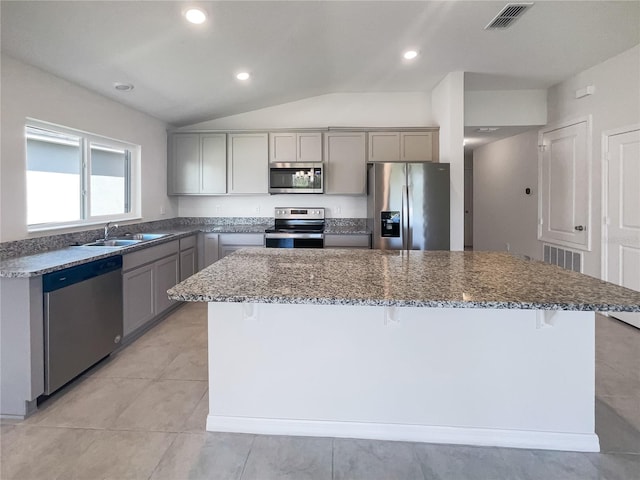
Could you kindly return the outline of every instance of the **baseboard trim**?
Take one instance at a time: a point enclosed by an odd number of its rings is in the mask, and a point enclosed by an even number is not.
[[[440,426],[390,424],[322,421],[276,419],[207,415],[206,431],[274,435],[309,436],[365,439],[487,446],[589,452],[600,452],[599,437],[595,433],[587,434],[512,430]]]

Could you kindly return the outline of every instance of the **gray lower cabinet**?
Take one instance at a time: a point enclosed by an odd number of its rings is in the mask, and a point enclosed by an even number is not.
[[[154,290],[154,268],[153,264],[149,264],[130,271],[123,274],[123,334],[126,336],[154,318],[155,315]]]
[[[367,249],[371,248],[371,235],[367,234],[325,234],[325,248],[358,248]]]
[[[194,235],[180,239],[180,281],[182,281],[196,273],[198,270],[197,239],[197,235]]]
[[[264,247],[264,234],[242,233],[231,233],[229,234],[219,234],[219,249],[218,258],[220,259],[239,249],[247,247]]]
[[[202,269],[210,265],[218,260],[219,250],[219,234],[215,233],[203,233],[202,238],[203,248],[202,246],[203,256],[204,261],[201,266]]]
[[[180,275],[179,262],[179,240],[170,242],[134,252],[123,256],[123,327],[125,337],[137,330],[164,312],[176,302],[168,299],[166,291],[179,282]]]

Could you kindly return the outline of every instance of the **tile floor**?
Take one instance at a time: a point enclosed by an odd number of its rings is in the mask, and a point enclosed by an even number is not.
[[[206,310],[204,304],[187,304],[129,346],[94,368],[44,403],[35,415],[23,422],[3,422],[0,433],[1,459],[0,479],[150,479],[154,480],[207,479],[357,479],[376,480],[407,479],[486,480],[513,479],[568,480],[573,479],[640,480],[640,331],[604,316],[597,320],[596,428],[601,440],[602,453],[597,454],[323,438],[262,436],[206,433],[204,427],[207,413]]]

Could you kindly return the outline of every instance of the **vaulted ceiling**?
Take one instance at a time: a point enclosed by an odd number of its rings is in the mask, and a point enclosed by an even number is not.
[[[532,89],[546,88],[635,45],[640,43],[640,1],[538,1],[507,30],[487,30],[483,29],[508,2],[497,1],[194,1],[208,13],[208,20],[200,26],[187,23],[181,13],[190,1],[5,1],[0,2],[2,52],[178,126],[216,118],[327,93],[346,92],[429,91],[450,71],[466,71],[466,88],[471,90]],[[406,49],[419,50],[419,56],[410,63],[401,57]],[[135,89],[128,92],[115,91],[114,82],[132,83]],[[239,71],[251,72],[251,79],[243,83],[234,78]]]

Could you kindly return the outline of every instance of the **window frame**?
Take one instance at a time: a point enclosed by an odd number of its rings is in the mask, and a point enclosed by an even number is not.
[[[141,218],[141,177],[140,173],[141,153],[141,146],[109,137],[33,119],[28,118],[24,126],[25,166],[25,178],[28,171],[27,147],[28,129],[31,128],[43,130],[62,135],[74,136],[80,138],[81,163],[79,204],[80,208],[80,219],[70,221],[29,224],[26,217],[25,221],[28,232],[37,232],[103,224],[107,222],[136,220]],[[125,174],[125,208],[130,210],[122,213],[103,215],[91,215],[91,152],[92,146],[104,147],[125,152],[125,160],[128,164]],[[27,196],[29,183],[25,182]],[[28,204],[24,210],[28,216]]]

